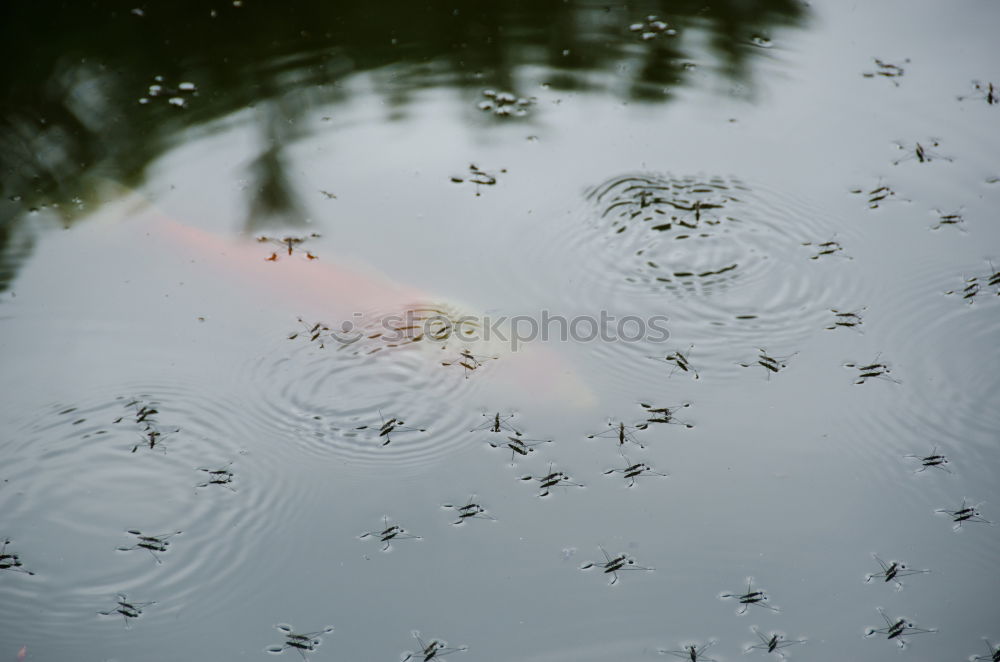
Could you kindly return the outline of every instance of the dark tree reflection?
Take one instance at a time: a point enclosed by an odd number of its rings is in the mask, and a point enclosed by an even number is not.
[[[544,68],[551,88],[602,91],[645,102],[669,102],[672,89],[685,83],[692,53],[685,52],[685,31],[705,31],[711,52],[697,54],[708,69],[750,88],[754,56],[762,52],[750,41],[779,27],[801,25],[807,12],[801,0],[718,0],[709,4],[692,0],[664,0],[613,6],[585,0],[511,0],[455,4],[445,0],[361,2],[306,0],[291,2],[176,0],[93,0],[57,2],[11,0],[0,7],[0,52],[6,64],[0,100],[0,184],[5,201],[0,209],[0,290],[7,288],[14,258],[31,240],[21,240],[17,251],[11,243],[19,233],[13,226],[32,206],[55,205],[70,220],[74,206],[86,205],[89,177],[109,178],[132,187],[142,183],[146,167],[178,141],[183,131],[253,106],[264,136],[249,187],[248,209],[295,223],[298,213],[294,194],[282,166],[282,148],[299,137],[286,128],[309,110],[339,103],[347,93],[335,83],[352,73],[372,72],[376,91],[384,97],[390,120],[404,118],[414,89],[445,86],[466,90],[470,105],[487,86],[516,93],[517,70],[527,65]],[[655,14],[677,34],[644,40],[628,26]],[[193,83],[196,91],[179,91],[181,82]],[[164,92],[150,97],[150,85],[158,85]]]

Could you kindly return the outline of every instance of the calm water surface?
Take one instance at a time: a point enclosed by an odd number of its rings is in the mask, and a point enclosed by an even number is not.
[[[0,11],[7,72],[0,130],[0,543],[0,660],[255,660],[274,654],[318,660],[396,660],[440,640],[450,660],[677,660],[689,645],[715,660],[786,656],[801,660],[986,659],[998,644],[1000,367],[1000,171],[996,2],[645,2],[379,3],[298,3],[281,8],[249,0],[233,3],[12,3]],[[464,321],[524,316],[498,328],[525,332],[539,316],[664,318],[669,335],[622,340],[535,339],[514,350]],[[923,572],[885,580],[894,561]],[[907,621],[901,650],[891,625]],[[788,646],[765,651],[773,632]]]

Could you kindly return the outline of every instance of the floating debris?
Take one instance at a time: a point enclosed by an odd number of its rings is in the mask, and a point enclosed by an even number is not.
[[[625,554],[621,554],[612,558],[603,547],[599,547],[606,560],[605,562],[588,562],[582,565],[580,569],[585,571],[596,567],[602,569],[602,574],[611,574],[611,579],[608,585],[614,585],[619,581],[618,572],[630,570],[640,570],[650,572],[654,571],[654,568],[638,566],[635,559]]]
[[[939,453],[937,446],[934,446],[930,454],[922,456],[918,455],[908,455],[905,457],[916,459],[921,462],[921,467],[913,473],[920,473],[929,468],[936,468],[951,474],[949,469],[945,466],[950,461],[945,456]]]
[[[142,614],[144,609],[156,603],[154,602],[145,602],[141,603],[128,601],[127,595],[120,592],[117,596],[118,600],[115,607],[107,611],[97,612],[101,615],[108,616],[115,614],[122,614],[126,628],[130,628],[130,621],[139,618]]]
[[[377,537],[384,545],[381,551],[386,552],[391,549],[391,542],[406,539],[414,539],[418,540],[423,539],[419,536],[410,534],[401,527],[397,525],[388,526],[388,517],[384,515],[384,530],[377,532],[367,532],[358,537],[364,539],[370,537]]]
[[[897,86],[899,85],[898,79],[904,75],[904,70],[902,66],[884,61],[878,58],[873,58],[876,65],[876,70],[869,72],[864,72],[862,75],[867,78],[881,77],[889,79]],[[906,59],[902,62],[905,64],[911,61]]]
[[[769,599],[763,590],[753,590],[752,585],[753,578],[749,577],[746,592],[742,594],[723,593],[719,595],[721,599],[736,598],[741,606],[736,613],[740,615],[744,614],[751,605],[763,607],[775,612],[781,611],[778,608],[767,603]]]
[[[420,652],[405,651],[400,662],[407,662],[412,659],[418,660],[421,662],[429,662],[434,659],[457,652],[463,652],[469,649],[467,646],[449,647],[446,642],[442,640],[434,639],[427,643],[421,638],[419,631],[413,630],[412,635],[417,641],[420,648]]]
[[[630,31],[639,35],[641,39],[649,41],[660,36],[673,36],[677,34],[677,31],[654,15],[648,15],[643,21],[634,23],[629,26]]]
[[[771,632],[766,635],[754,626],[751,629],[757,636],[761,643],[746,646],[745,652],[748,653],[754,650],[759,650],[768,653],[778,653],[779,657],[784,657],[780,652],[781,649],[797,644],[805,643],[806,639],[790,640],[786,639],[786,635],[781,632]]]
[[[660,654],[670,655],[694,662],[717,662],[715,659],[706,657],[704,653],[707,649],[716,643],[715,639],[701,645],[694,643],[682,644],[681,650],[675,650],[657,649]]]
[[[322,635],[330,633],[334,630],[333,626],[328,626],[320,631],[305,633],[296,633],[293,626],[286,624],[279,624],[274,626],[278,630],[283,633],[285,640],[283,644],[269,647],[265,649],[267,653],[276,654],[280,654],[289,649],[295,650],[300,653],[303,659],[307,659],[306,653],[314,652],[322,643]]]
[[[956,525],[952,528],[957,531],[961,529],[963,524],[967,522],[972,522],[990,524],[992,523],[983,517],[978,509],[981,503],[971,506],[968,505],[966,500],[963,499],[961,507],[956,510],[939,509],[935,512],[948,514]]]
[[[270,243],[282,248],[282,252],[290,256],[298,249],[300,245],[312,238],[318,238],[322,236],[317,233],[311,233],[306,236],[287,236],[281,237],[259,236],[255,239],[261,243]],[[273,252],[264,260],[275,262],[280,259],[278,252]],[[309,260],[314,260],[318,257],[309,251],[305,251],[305,258]]]
[[[5,570],[9,570],[15,572],[20,572],[29,575],[34,575],[35,573],[24,568],[18,554],[10,553],[7,552],[7,546],[11,543],[11,539],[5,539],[0,549],[0,571]]]
[[[834,330],[838,328],[855,328],[861,326],[863,322],[860,312],[867,309],[862,307],[859,311],[842,311],[835,309],[830,310],[835,315],[831,325],[826,327],[827,330]]]
[[[159,75],[154,77],[154,83],[149,85],[146,96],[140,98],[138,102],[143,105],[149,104],[155,99],[164,98],[166,103],[175,107],[184,108],[187,106],[188,99],[197,95],[197,88],[195,84],[187,81],[179,83],[175,86],[167,84],[164,77]]]
[[[170,544],[169,538],[182,533],[182,531],[176,531],[168,534],[146,535],[137,530],[129,530],[126,532],[137,538],[137,543],[131,547],[125,546],[121,546],[116,549],[119,551],[132,551],[138,549],[143,549],[149,552],[157,563],[161,565],[162,561],[156,552],[163,553],[167,552]]]
[[[622,474],[626,481],[628,481],[628,488],[635,487],[637,478],[648,476],[666,477],[670,474],[663,473],[656,471],[648,464],[639,462],[639,463],[634,462],[622,453],[626,466],[623,468],[615,468],[605,471],[603,475]]]
[[[893,560],[887,563],[875,554],[872,554],[873,558],[877,561],[883,571],[880,572],[867,574],[865,580],[867,584],[873,579],[877,578],[882,579],[884,583],[893,582],[895,583],[897,590],[902,590],[903,585],[899,580],[903,577],[919,574],[926,574],[931,571],[927,569],[919,570],[910,569],[905,563]]]
[[[870,628],[866,629],[865,636],[869,637],[878,634],[884,634],[888,640],[896,639],[900,647],[905,647],[905,642],[904,637],[914,634],[936,632],[936,630],[916,627],[913,623],[904,618],[899,618],[894,621],[889,618],[881,607],[876,609],[886,622],[887,627],[883,628]]]
[[[528,115],[528,108],[536,102],[535,98],[520,97],[508,92],[498,92],[488,88],[481,93],[484,98],[477,106],[480,110],[491,113],[499,117],[506,117],[513,116],[522,117]]]
[[[475,501],[475,495],[472,495],[466,504],[461,506],[450,504],[443,504],[441,508],[454,510],[458,516],[458,520],[451,523],[456,526],[461,524],[470,519],[484,519],[496,521],[496,518],[489,514],[486,509]]]
[[[918,142],[911,147],[903,143],[896,143],[898,148],[907,152],[907,155],[892,162],[894,166],[911,159],[915,159],[920,163],[928,163],[937,159],[951,162],[953,159],[932,151],[922,143]],[[938,147],[940,144],[937,139],[931,139],[926,143],[931,147]]]
[[[985,100],[990,105],[995,105],[1000,103],[1000,88],[996,87],[992,82],[983,83],[977,80],[972,81],[974,91],[972,94],[958,97],[960,101],[971,98]]]
[[[553,466],[550,462],[548,469],[548,473],[543,476],[535,477],[528,475],[521,477],[521,481],[529,481],[533,480],[539,482],[539,497],[547,497],[550,493],[550,489],[556,487],[583,487],[583,485],[572,481],[571,477],[566,473],[559,471],[553,471]]]
[[[856,363],[845,363],[844,366],[857,369],[859,374],[854,383],[858,385],[863,384],[869,379],[880,378],[900,385],[901,381],[888,375],[891,371],[888,365],[879,361],[880,354],[879,353],[871,363],[864,365],[860,365]]]
[[[480,190],[480,186],[492,186],[496,185],[497,181],[496,175],[487,172],[481,169],[475,164],[470,164],[469,167],[470,176],[465,177],[455,176],[450,177],[453,183],[461,183],[468,182],[475,185],[475,194],[477,197],[481,195]],[[499,171],[502,174],[507,172],[506,168]]]

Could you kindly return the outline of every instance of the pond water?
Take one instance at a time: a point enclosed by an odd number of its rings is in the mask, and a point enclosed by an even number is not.
[[[778,658],[810,660],[990,659],[1000,644],[995,598],[1000,585],[1000,456],[1000,131],[998,3],[737,1],[607,4],[581,0],[484,3],[242,3],[8,3],[0,29],[8,70],[0,131],[0,543],[0,660],[297,659],[605,660]]]

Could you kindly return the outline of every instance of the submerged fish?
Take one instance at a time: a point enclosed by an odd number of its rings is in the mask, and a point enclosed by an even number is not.
[[[409,284],[394,281],[366,264],[336,258],[323,251],[321,257],[292,256],[276,261],[268,259],[271,251],[262,247],[257,238],[216,234],[176,220],[134,192],[121,201],[127,223],[160,248],[184,257],[184,268],[207,272],[213,287],[222,287],[225,297],[248,299],[289,320],[289,328],[294,328],[296,316],[311,331],[302,335],[312,338],[321,327],[332,334],[326,347],[358,340],[360,345],[381,343],[378,349],[393,349],[409,343],[435,349],[426,351],[422,370],[450,370],[479,381],[476,388],[504,406],[568,406],[574,409],[593,405],[597,399],[579,374],[550,344],[534,343],[511,345],[510,328],[492,325],[493,337],[484,337],[487,318],[464,305],[445,303]],[[382,352],[377,360],[392,360],[391,352]]]

